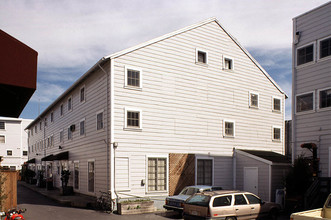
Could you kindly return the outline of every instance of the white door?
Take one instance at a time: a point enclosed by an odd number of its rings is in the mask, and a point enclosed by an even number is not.
[[[244,167],[244,191],[250,192],[256,194],[257,196],[258,192],[258,168],[256,167]]]

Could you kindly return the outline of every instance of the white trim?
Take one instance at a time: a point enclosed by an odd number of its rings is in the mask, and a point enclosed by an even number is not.
[[[143,126],[142,128],[142,110],[140,109],[131,108],[125,107],[124,110],[124,129],[127,130],[142,130]],[[139,127],[131,127],[127,125],[127,113],[128,111],[133,112],[138,112],[139,114]]]
[[[259,97],[260,99],[259,93],[253,91],[249,91],[249,108],[258,109],[259,109],[259,101],[260,103]],[[257,95],[258,96],[257,99],[258,97],[257,103],[258,101],[257,106],[252,106],[251,100],[252,102],[251,97],[251,95]]]
[[[124,75],[125,80],[124,84],[124,88],[131,89],[135,89],[140,90],[142,89],[143,81],[142,83],[143,77],[143,72],[141,68],[133,67],[134,66],[129,66],[125,65],[124,68],[125,69],[124,73],[125,77]],[[128,85],[127,80],[128,82],[128,70],[139,71],[139,86],[136,86]]]
[[[307,92],[298,94],[295,95],[295,101],[294,99],[295,104],[294,109],[295,107],[295,114],[302,114],[315,112],[315,91],[311,91]],[[298,96],[302,96],[307,94],[311,94],[312,92],[313,96],[313,109],[311,110],[309,110],[297,112],[297,98]]]
[[[214,157],[207,156],[197,155],[196,154],[195,161],[195,165],[196,163],[195,170],[195,185],[197,185],[197,180],[198,164],[198,160],[211,160],[212,162],[212,185],[214,185],[215,168],[214,165]]]
[[[331,59],[331,55],[321,58],[320,57],[320,42],[327,39],[331,39],[331,35],[328,36],[317,40],[317,61],[322,61],[326,60]]]
[[[115,198],[116,194],[115,195],[116,190],[115,181],[115,171],[116,173],[115,166],[115,156],[114,141],[115,143],[114,132],[115,128],[114,121],[114,114],[115,110],[114,103],[114,77],[115,73],[114,68],[114,60],[110,58],[110,80],[110,106],[107,106],[107,108],[110,108],[110,157],[110,189],[112,197],[113,198]]]
[[[228,72],[234,71],[234,58],[231,57],[226,55],[223,55],[222,64],[222,69],[225,71],[230,71]],[[230,60],[231,64],[231,68],[230,69],[226,69],[225,66],[225,60]]]
[[[223,122],[223,137],[230,138],[234,138],[236,133],[235,130],[236,130],[235,121],[233,120],[224,119]],[[233,135],[229,136],[231,135],[226,135],[225,132],[225,124],[226,122],[231,123],[233,123]]]
[[[195,63],[200,65],[207,66],[208,66],[208,54],[207,50],[199,48],[195,48]],[[198,59],[198,53],[200,52],[205,54],[205,56],[206,62],[199,62]]]
[[[146,194],[161,193],[169,192],[169,154],[147,154],[145,157],[145,167],[146,171],[145,175],[145,190]],[[166,174],[167,178],[166,183],[166,190],[154,191],[149,191],[148,188],[148,159],[151,158],[159,158],[166,159]]]
[[[318,89],[317,92],[317,110],[321,111],[330,110],[331,108],[331,106],[322,108],[320,108],[320,92],[323,91],[327,90],[331,90],[331,87],[325,87],[327,88]]]
[[[272,96],[271,103],[272,101],[271,105],[272,103],[272,111],[275,112],[281,113],[282,111],[282,98],[278,96]],[[280,110],[278,110],[274,109],[274,99],[279,99],[280,101]]]
[[[272,126],[272,141],[277,142],[281,142],[282,140],[282,127],[280,126]],[[279,139],[274,139],[274,130],[275,128],[280,129],[280,135],[279,133],[280,139],[278,140]]]
[[[313,41],[296,48],[295,51],[295,58],[294,63],[295,61],[295,66],[297,69],[311,65],[315,63],[316,61],[316,41]],[[298,59],[298,50],[299,50],[306,47],[310,46],[313,45],[313,60],[309,62],[298,65],[297,63]]]

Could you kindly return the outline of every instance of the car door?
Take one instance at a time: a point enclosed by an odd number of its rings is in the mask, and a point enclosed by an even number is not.
[[[259,198],[252,194],[245,194],[246,197],[249,203],[251,213],[251,217],[255,219],[255,218],[260,217],[261,209],[261,200]]]
[[[251,219],[251,208],[243,194],[235,194],[234,197],[235,201],[234,202],[234,208],[235,216],[236,214],[238,220],[245,219]]]
[[[234,209],[232,205],[232,195],[224,195],[220,196],[216,196],[213,200],[211,205],[213,206],[210,209],[210,213],[212,217],[216,217],[218,218],[232,216],[234,215]]]

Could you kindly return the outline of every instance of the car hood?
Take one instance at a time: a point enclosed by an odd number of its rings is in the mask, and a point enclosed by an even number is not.
[[[178,200],[185,201],[191,196],[189,195],[177,195],[173,196],[167,197],[167,200]]]

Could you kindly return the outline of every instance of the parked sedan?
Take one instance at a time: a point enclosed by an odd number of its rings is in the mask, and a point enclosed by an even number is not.
[[[183,189],[178,195],[172,196],[167,197],[165,201],[165,205],[163,207],[168,210],[172,210],[180,212],[182,212],[184,204],[185,201],[191,196],[196,193],[200,192],[217,190],[221,190],[223,188],[221,187],[214,186],[198,185],[194,185],[192,186],[188,186]]]
[[[239,191],[219,190],[221,191],[206,192],[198,193],[194,195],[187,199],[184,205],[183,215],[185,219],[221,219],[230,220],[253,219],[258,219],[263,217],[267,217],[267,219],[277,219],[277,216],[280,209],[280,205],[275,203],[267,203],[261,200],[260,198],[253,194],[248,192]]]

